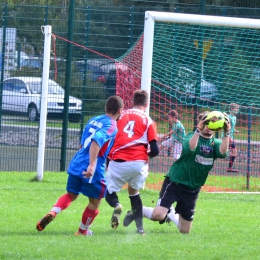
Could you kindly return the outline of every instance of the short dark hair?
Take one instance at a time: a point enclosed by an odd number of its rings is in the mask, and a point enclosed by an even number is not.
[[[134,106],[146,106],[146,105],[148,102],[148,94],[146,90],[144,90],[138,89],[140,90],[136,90],[134,91],[133,102]]]
[[[111,96],[107,99],[105,107],[106,113],[108,113],[114,115],[118,112],[119,109],[124,107],[124,103],[121,97],[114,95],[115,96]]]
[[[178,118],[178,112],[175,110],[170,110],[168,114],[169,116],[173,117]]]

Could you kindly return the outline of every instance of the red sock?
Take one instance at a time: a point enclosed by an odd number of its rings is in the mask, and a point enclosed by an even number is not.
[[[51,211],[56,212],[57,214],[68,207],[71,204],[72,200],[71,196],[69,194],[65,194],[61,196],[54,205]]]
[[[98,209],[94,210],[92,210],[87,207],[86,208],[84,212],[83,211],[81,223],[78,231],[81,233],[85,233],[88,229],[94,220],[97,215],[98,215],[99,211]]]

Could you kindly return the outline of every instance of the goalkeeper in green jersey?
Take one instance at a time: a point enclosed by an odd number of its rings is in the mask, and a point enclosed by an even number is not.
[[[207,178],[210,171],[213,168],[214,162],[217,158],[226,158],[229,146],[230,132],[231,127],[229,122],[229,118],[227,114],[225,114],[224,136],[222,140],[213,137],[214,132],[207,128],[205,124],[207,112],[205,112],[198,116],[199,122],[195,131],[188,134],[184,137],[182,153],[179,159],[173,163],[165,178],[159,195],[159,199],[155,208],[143,207],[143,216],[154,221],[158,221],[161,223],[173,221],[176,225],[181,233],[189,233],[191,229],[198,195]],[[172,204],[176,202],[175,210],[173,209]]]

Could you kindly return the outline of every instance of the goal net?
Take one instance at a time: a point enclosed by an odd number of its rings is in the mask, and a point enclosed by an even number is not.
[[[170,131],[171,127],[168,121],[168,112],[174,108],[179,114],[179,119],[183,124],[187,133],[194,130],[198,113],[208,110],[219,110],[230,114],[230,104],[235,103],[239,105],[236,128],[240,132],[235,134],[238,153],[232,166],[237,172],[228,172],[229,158],[217,161],[208,179],[207,184],[210,190],[218,190],[218,187],[224,187],[228,190],[237,189],[245,189],[256,185],[259,180],[259,174],[258,165],[260,160],[259,123],[260,95],[260,54],[259,50],[260,42],[260,20],[237,18],[169,13],[147,11],[145,17],[144,33],[130,50],[116,62],[117,68],[116,92],[124,98],[127,107],[131,107],[131,97],[134,90],[140,88],[148,90],[150,94],[150,115],[157,123],[159,137]],[[174,160],[172,156],[174,147],[162,149],[160,155],[151,161],[150,172],[166,173]],[[216,133],[216,137],[221,138],[221,133]]]

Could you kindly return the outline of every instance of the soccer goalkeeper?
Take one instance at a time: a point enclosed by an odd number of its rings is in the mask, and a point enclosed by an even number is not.
[[[213,133],[205,124],[207,113],[205,112],[199,115],[199,122],[195,131],[190,133],[184,138],[182,154],[178,160],[174,162],[165,178],[159,195],[159,199],[155,208],[147,207],[143,206],[143,216],[153,221],[160,221],[160,223],[171,221],[175,223],[181,233],[188,233],[190,232],[195,211],[196,202],[201,188],[204,184],[211,169],[213,168],[214,162],[217,158],[226,158],[229,145],[230,125],[228,116],[225,114],[224,138],[220,140],[213,137]],[[172,204],[176,202],[176,206],[174,210]],[[129,221],[131,221],[131,216],[128,216]]]

